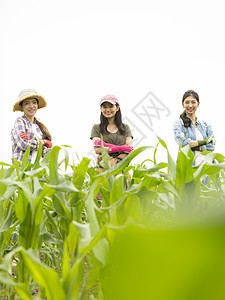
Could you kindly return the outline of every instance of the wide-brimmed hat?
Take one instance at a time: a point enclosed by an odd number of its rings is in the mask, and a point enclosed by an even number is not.
[[[15,103],[13,107],[13,111],[22,111],[22,106],[20,105],[22,101],[26,100],[24,99],[34,98],[38,100],[38,109],[42,108],[47,106],[47,104],[46,100],[33,89],[25,89],[19,94],[19,98]]]
[[[119,106],[119,102],[117,98],[115,97],[117,96],[111,95],[105,95],[100,101],[100,106],[103,104],[101,103],[108,102],[112,104],[118,104]]]

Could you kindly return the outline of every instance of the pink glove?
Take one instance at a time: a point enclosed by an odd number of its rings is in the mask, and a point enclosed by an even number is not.
[[[48,148],[52,148],[52,142],[48,140],[44,139],[42,140],[43,142],[43,146],[46,146]]]
[[[22,139],[30,140],[30,139],[27,134],[27,132],[26,134],[23,130],[20,136]]]
[[[119,146],[108,143],[106,143],[100,139],[98,139],[94,141],[94,146],[101,146],[102,143],[104,147],[108,147],[110,148],[109,153],[121,152],[125,152],[129,153],[133,151],[133,147],[131,146],[125,145]]]
[[[109,153],[122,152],[131,153],[133,151],[133,147],[131,146],[126,145],[118,146],[114,145],[110,147]]]

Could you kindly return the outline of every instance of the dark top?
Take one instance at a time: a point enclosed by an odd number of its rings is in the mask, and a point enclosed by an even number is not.
[[[104,142],[116,145],[125,145],[126,143],[126,138],[129,137],[133,138],[131,131],[128,125],[127,124],[123,124],[125,125],[125,134],[121,134],[118,129],[117,133],[113,133],[107,132],[102,135],[103,136],[103,140]],[[98,137],[101,138],[100,131],[100,124],[94,124],[94,126],[92,128],[91,134],[90,138],[93,139],[94,137]]]

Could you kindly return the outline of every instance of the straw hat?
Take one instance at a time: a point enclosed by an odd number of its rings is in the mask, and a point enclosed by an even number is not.
[[[13,111],[22,111],[22,106],[20,105],[22,101],[24,101],[26,99],[34,98],[38,100],[38,107],[39,109],[47,106],[47,104],[46,100],[33,89],[24,89],[19,95],[19,100],[16,101],[13,107]]]

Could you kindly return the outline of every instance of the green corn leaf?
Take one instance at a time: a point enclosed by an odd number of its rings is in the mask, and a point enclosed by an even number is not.
[[[124,215],[125,220],[125,222],[128,217],[130,218],[134,218],[132,219],[136,220],[140,218],[140,199],[137,195],[133,194],[132,195],[128,195],[126,201],[124,205],[125,217]]]
[[[75,238],[75,243],[74,243],[78,249],[78,250],[80,254],[83,250],[81,251],[80,249],[87,247],[92,239],[90,228],[90,224],[89,223],[85,224],[82,224],[78,222],[74,221],[72,223],[76,228],[76,232],[77,236]],[[79,236],[79,242],[77,245],[76,243]]]
[[[157,163],[156,160],[156,156],[158,148],[159,142],[158,142],[155,148],[153,158],[154,165],[158,164]]]
[[[98,268],[94,268],[89,271],[85,277],[83,285],[83,289],[80,300],[81,299],[85,299],[86,296],[87,298],[87,293],[89,289],[93,287],[98,281],[99,276],[100,272],[100,269]],[[93,298],[91,299],[95,299],[97,298]]]
[[[220,171],[225,169],[225,165],[224,162],[218,164],[203,162],[198,166],[198,168],[194,174],[194,176],[195,182],[200,179],[202,175],[207,174],[207,175],[214,174]]]
[[[113,167],[98,175],[98,177],[102,176],[115,175],[122,172],[127,166],[131,161],[131,160],[139,154],[148,149],[154,148],[156,147],[148,146],[143,146],[145,147],[141,147],[135,150],[131,153],[125,158],[120,162]]]
[[[170,154],[167,146],[165,142],[158,136],[157,137],[160,143],[167,151],[168,161],[168,165],[169,171],[173,180],[175,180],[176,172],[176,164],[172,158]]]
[[[72,299],[77,299],[77,298],[79,294],[82,282],[83,277],[83,273],[84,265],[83,260],[79,260],[74,264],[76,267],[77,268],[72,268],[71,272],[69,274],[67,282],[66,280],[65,283],[64,288],[67,292],[67,299],[74,300]],[[68,285],[65,284],[68,283],[69,283],[69,287]],[[66,287],[68,286],[68,288]]]
[[[28,159],[30,152],[30,147],[28,147],[24,154],[21,165],[20,170],[22,172],[24,171],[28,164]]]
[[[109,243],[107,239],[106,240],[107,232],[107,227],[104,225],[96,235],[91,237],[91,241],[89,241],[88,245],[80,249],[81,254],[82,252],[83,257],[89,253],[87,252],[93,251],[93,252],[95,256],[101,264],[103,266],[105,265],[109,251]]]
[[[101,138],[102,142],[101,145],[102,159],[105,171],[106,170],[108,170],[110,168],[109,157],[108,153],[104,146],[103,145],[103,137],[101,133]]]
[[[216,160],[220,163],[224,162],[225,158],[225,156],[219,153],[208,151],[202,151],[201,154],[205,155],[204,160],[206,162],[212,163],[215,159]]]
[[[66,241],[64,243],[63,261],[62,270],[62,278],[65,278],[69,272],[70,270],[69,255],[69,251]]]
[[[33,166],[33,170],[38,169],[40,165],[40,160],[42,156],[42,152],[43,146],[41,140],[39,141],[39,145],[36,158]]]
[[[59,150],[62,149],[58,146],[54,146],[51,150],[50,152],[49,167],[49,182],[50,184],[57,185],[59,182],[58,165],[58,160]]]
[[[24,194],[27,198],[29,201],[31,205],[33,211],[33,204],[34,204],[33,202],[34,198],[33,200],[32,185],[31,178],[29,177],[27,177],[25,181],[21,182],[19,181],[14,183],[24,192]]]
[[[97,208],[94,201],[94,198],[99,190],[99,187],[102,180],[101,178],[97,178],[92,185],[87,198],[86,203],[88,216],[91,228],[91,233],[93,236],[97,234],[99,232],[100,228],[95,211]]]
[[[146,169],[142,168],[138,168],[137,170],[141,170],[139,171],[149,173],[155,172],[161,169],[168,167],[168,163],[162,163],[164,162],[157,164],[152,167],[153,168]]]
[[[45,197],[49,197],[53,196],[56,192],[55,190],[45,184],[44,187],[34,201],[34,210],[36,211],[37,206],[39,206],[39,203],[41,200],[42,202]]]
[[[33,169],[29,171],[25,171],[24,174],[28,176],[33,176],[40,177],[40,178],[46,175],[47,175],[46,168],[47,167],[42,166],[42,167],[35,169]]]
[[[166,143],[158,136],[157,137],[161,145],[167,150],[168,150]]]
[[[69,163],[69,154],[67,148],[71,148],[71,146],[67,145],[62,145],[62,147],[61,147],[64,152],[65,158],[64,157],[65,167],[65,172],[67,170]]]
[[[48,300],[56,300],[54,299],[66,300],[67,298],[61,282],[59,279],[58,274],[53,270],[49,268],[45,265],[41,263],[40,263],[39,259],[35,256],[31,250],[21,250],[21,253],[23,257],[27,267],[29,270],[33,278],[39,285],[45,289],[47,296]]]
[[[12,165],[7,169],[5,174],[5,178],[9,178],[13,173],[15,169],[15,164]]]
[[[30,292],[28,283],[17,283],[11,279],[4,276],[0,274],[0,282],[6,284],[6,285],[11,287],[14,288],[14,289],[19,297],[24,300],[30,300],[31,298],[31,294]]]
[[[14,218],[14,212],[13,207],[11,207],[8,212],[9,212],[3,224],[0,229],[0,232],[2,232],[6,231],[11,228],[14,227],[16,222],[15,223],[13,222]]]
[[[4,222],[4,208],[3,201],[0,201],[0,228],[1,228]]]
[[[89,162],[90,164],[90,159],[85,157],[84,157],[80,163],[75,169],[74,171],[74,175],[73,182],[76,188],[81,189],[84,182],[85,177],[88,170]]]
[[[93,237],[97,235],[99,233],[100,229],[99,221],[95,212],[97,208],[93,200],[99,189],[99,185],[101,181],[101,178],[97,178],[92,185],[86,202],[87,209],[89,221],[90,222],[91,234]],[[97,243],[94,248],[93,251],[97,259],[104,265],[106,259],[106,255],[108,251],[108,243],[106,239],[103,239]]]
[[[173,181],[175,180],[176,176],[176,164],[173,159],[168,150],[168,172],[171,176]]]
[[[2,166],[5,166],[10,167],[12,165],[2,162],[0,162],[1,167]]]
[[[58,196],[60,196],[56,194],[52,196],[53,204],[53,206],[57,213],[61,216],[67,221],[70,223],[72,219],[72,216],[70,211],[66,206],[60,199]]]
[[[0,182],[0,195],[3,195],[4,194],[6,190],[6,186],[1,183],[1,181]],[[2,168],[0,170],[0,180],[1,180],[4,178],[5,174],[3,167],[2,165]]]
[[[22,223],[24,220],[26,216],[27,211],[27,207],[29,202],[27,199],[28,198],[24,196],[24,192],[22,190],[18,190],[18,195],[15,204],[14,208],[15,210],[16,215],[20,223]]]
[[[190,181],[194,178],[192,166],[192,164],[194,156],[193,152],[191,150],[189,145],[186,146],[182,148],[181,148],[178,154],[176,169],[176,175],[175,184],[177,188],[182,188],[182,186],[186,183]]]
[[[14,159],[14,165],[18,179],[18,181],[21,181],[20,172],[19,165],[21,164],[17,161],[16,160],[14,157],[13,161]]]
[[[30,204],[29,206],[28,204],[25,217],[22,223],[20,223],[19,232],[19,245],[27,249],[30,247],[31,243],[32,227],[32,213],[30,208]]]
[[[48,167],[49,166],[50,156],[52,150],[51,148],[51,152],[50,150],[47,154],[46,153],[42,160],[40,160],[39,165],[40,163],[40,167]]]
[[[43,189],[42,185],[40,183],[39,179],[37,177],[33,177],[33,198],[35,198],[40,194]]]
[[[76,193],[80,191],[80,190],[77,189],[70,181],[66,180],[62,182],[55,185],[52,184],[48,184],[48,186],[56,191],[58,191],[68,193]]]
[[[40,226],[42,224],[44,217],[44,213],[43,206],[44,208],[43,199],[44,201],[43,197],[41,200],[39,197],[40,201],[35,201],[34,214],[34,222],[35,226]]]
[[[26,249],[32,248],[33,249],[38,249],[39,245],[40,233],[40,224],[43,218],[43,210],[39,210],[33,217],[33,214],[29,204],[28,203],[26,215],[22,223],[20,223],[19,232],[19,245],[25,248]]]
[[[67,245],[68,249],[68,251],[70,254],[70,262],[73,264],[75,262],[76,258],[76,251],[78,247],[79,237],[79,232],[77,228],[74,223],[75,222],[71,222],[69,228],[69,233],[66,240]],[[81,225],[83,225],[82,223]]]
[[[122,198],[123,195],[125,191],[125,180],[123,175],[121,174],[119,174],[115,179],[113,183],[112,190],[111,188],[110,195],[110,205],[111,205],[115,202]]]

